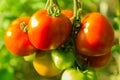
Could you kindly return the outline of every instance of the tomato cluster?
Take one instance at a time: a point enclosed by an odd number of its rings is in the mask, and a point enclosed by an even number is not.
[[[20,56],[24,56],[25,60],[29,60],[30,59],[33,63],[33,65],[37,73],[45,77],[53,77],[62,73],[61,78],[61,80],[96,80],[96,75],[94,69],[103,67],[104,66],[110,61],[112,55],[111,50],[112,47],[114,43],[114,31],[111,25],[108,21],[102,14],[95,12],[87,14],[82,20],[79,20],[79,23],[76,23],[75,20],[70,21],[73,16],[73,12],[68,10],[62,10],[59,16],[51,16],[48,12],[48,11],[44,9],[45,10],[40,10],[36,12],[30,17],[22,17],[15,20],[14,20],[8,28],[5,34],[4,41],[6,46],[9,51],[16,55]],[[79,27],[72,24],[80,24],[79,29],[75,29]]]

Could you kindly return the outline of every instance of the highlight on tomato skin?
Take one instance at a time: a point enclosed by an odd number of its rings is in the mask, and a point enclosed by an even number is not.
[[[9,27],[8,28],[5,34],[4,35],[4,42],[7,49],[12,53],[19,56],[26,56],[31,54],[35,52],[36,50],[36,49],[31,43],[29,40],[27,32],[23,32],[21,28],[19,27],[21,27],[20,24],[23,23],[27,26],[30,19],[30,17],[21,17],[13,21]]]
[[[62,75],[61,80],[88,80],[86,75],[84,74],[79,70],[73,68],[69,68],[65,70]]]
[[[95,56],[104,55],[104,53],[108,52],[111,48],[113,46],[114,38],[114,31],[111,25],[107,19],[102,15],[101,14],[96,12],[93,12],[88,14],[82,19],[81,24],[82,26],[79,32],[78,33],[76,40],[76,45],[77,51],[81,54],[88,56]]]
[[[73,50],[65,50],[67,51],[61,50],[55,50],[51,51],[51,56],[54,63],[57,68],[61,70],[64,70],[72,66],[73,66],[73,65],[75,61],[75,55]]]
[[[56,17],[54,17],[50,16],[47,12],[47,10],[40,10],[38,11],[34,14],[33,15],[30,20],[29,25],[28,33],[29,37],[29,38],[31,42],[37,49],[44,50],[50,50],[55,49],[59,47],[66,42],[66,41],[70,35],[72,27],[72,25],[70,21],[65,15],[61,14],[60,16]]]

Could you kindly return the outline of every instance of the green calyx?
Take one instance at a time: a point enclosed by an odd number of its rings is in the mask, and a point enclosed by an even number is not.
[[[58,4],[57,0],[48,0],[46,4],[48,5],[44,8],[47,8],[48,12],[49,15],[55,17],[56,17],[60,16],[61,12],[60,8]]]
[[[21,23],[20,24],[20,29],[24,32],[28,32],[28,29],[25,23],[23,22]]]

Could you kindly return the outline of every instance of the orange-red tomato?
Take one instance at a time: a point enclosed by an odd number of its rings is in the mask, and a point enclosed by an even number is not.
[[[65,15],[69,18],[73,17],[73,11],[69,10],[62,10],[61,13]]]
[[[20,27],[20,24],[23,23],[25,23],[25,25],[28,25],[28,23],[30,19],[30,17],[22,17],[20,18],[19,18],[13,21],[9,27],[8,28],[4,36],[4,41],[5,45],[9,51],[13,53],[14,54],[21,56],[25,56],[30,54],[34,52],[36,49],[34,48],[29,40],[28,35],[25,31],[24,33]]]
[[[103,55],[110,51],[114,41],[114,31],[111,25],[105,17],[99,13],[95,12],[91,13],[89,13],[89,14],[85,16],[81,22],[82,26],[79,32],[78,33],[76,40],[76,46],[79,53],[80,54],[82,54],[88,56],[98,56]]]
[[[71,32],[71,23],[70,21],[65,15],[61,14],[61,15],[57,17],[53,17],[48,14],[46,10],[40,10],[38,11],[34,14],[33,15],[30,20],[28,34],[31,42],[37,49],[44,50],[48,50],[55,49],[61,46],[66,41],[69,36]]]

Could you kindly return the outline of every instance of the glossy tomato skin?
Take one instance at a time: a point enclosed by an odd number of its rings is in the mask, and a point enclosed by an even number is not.
[[[16,55],[21,56],[26,56],[33,53],[36,49],[37,48],[34,48],[29,40],[28,35],[25,31],[24,33],[20,27],[20,24],[24,22],[27,26],[30,19],[30,17],[22,17],[20,18],[19,18],[13,21],[11,24],[8,28],[4,36],[4,41],[5,45],[9,51]]]
[[[31,43],[38,49],[43,50],[48,50],[55,49],[61,46],[66,41],[69,36],[71,32],[71,23],[70,21],[65,15],[61,14],[61,15],[57,17],[53,17],[48,14],[46,10],[41,10],[37,12],[31,17],[31,19],[29,24],[29,28],[28,32]]]
[[[89,14],[85,16],[81,22],[82,26],[80,31],[78,33],[76,40],[76,46],[79,53],[87,56],[96,56],[103,55],[108,52],[110,51],[114,41],[114,31],[112,27],[105,17],[99,13],[95,12],[91,13],[89,13]]]
[[[74,64],[75,60],[75,54],[73,50],[64,51],[62,50],[55,50],[51,51],[51,53],[52,59],[54,63],[58,69],[62,70],[66,69],[70,67]]]
[[[37,53],[33,61],[33,66],[38,74],[45,77],[53,77],[59,74],[60,72],[61,74],[61,70],[58,69],[53,62],[51,58],[50,52],[49,51],[45,52],[47,51],[39,51],[41,52]]]

